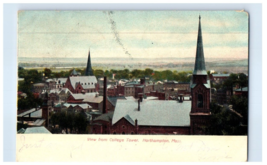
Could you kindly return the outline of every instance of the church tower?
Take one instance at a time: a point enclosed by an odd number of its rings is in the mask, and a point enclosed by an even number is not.
[[[89,51],[88,58],[86,71],[85,72],[85,76],[94,76],[93,71],[91,65],[90,53],[90,49]]]
[[[198,33],[197,42],[196,53],[195,64],[192,78],[190,86],[191,86],[191,95],[192,97],[190,117],[190,128],[191,126],[190,134],[206,134],[204,126],[208,126],[209,122],[210,114],[210,81],[208,77],[205,65],[205,60],[204,55],[202,38],[201,23],[201,16],[199,16],[199,22]]]

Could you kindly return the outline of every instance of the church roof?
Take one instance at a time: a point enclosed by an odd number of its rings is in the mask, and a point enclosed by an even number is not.
[[[85,73],[86,76],[94,76],[91,64],[90,51],[89,49],[88,58],[87,65]]]
[[[207,71],[206,71],[204,55],[203,44],[202,37],[201,22],[201,18],[199,15],[199,23],[198,34],[197,43],[196,54],[195,65],[193,73],[195,75],[207,75]]]
[[[182,103],[176,102],[178,101],[155,100],[149,100],[143,99],[143,100],[140,104],[140,111],[137,110],[138,106],[138,104],[137,100],[117,100],[117,102],[114,113],[112,121],[112,125],[116,123],[121,119],[124,118],[131,121],[130,123],[133,124],[136,119],[138,120],[138,125],[141,126],[177,126],[186,127],[190,126],[190,116],[189,116],[191,109],[191,101],[185,101]]]
[[[70,79],[71,84],[74,89],[75,89],[77,84],[80,83],[83,88],[86,89],[90,89],[95,88],[95,83],[97,83],[97,80],[95,76],[79,76],[75,77],[69,77]]]

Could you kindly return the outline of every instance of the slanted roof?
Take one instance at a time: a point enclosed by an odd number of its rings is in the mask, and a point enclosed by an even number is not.
[[[95,84],[97,83],[97,80],[95,76],[79,76],[75,77],[68,77],[70,78],[70,82],[73,88],[75,89],[78,84],[80,83],[83,88],[86,89],[91,89],[95,88]]]
[[[140,104],[140,111],[137,110],[138,106],[138,102],[135,100],[118,100],[115,109],[112,121],[112,124],[114,124],[120,120],[122,118],[128,115],[133,121],[138,120],[138,125],[141,126],[175,126],[186,127],[190,126],[190,116],[189,116],[191,109],[191,101],[185,101],[182,103],[176,102],[178,101],[154,100],[144,100]]]
[[[40,109],[31,113],[31,117],[36,118],[41,118],[42,116],[42,109]]]
[[[197,45],[196,52],[195,65],[193,73],[195,75],[207,75],[206,67],[205,66],[205,62],[203,46],[202,37],[201,22],[201,18],[199,15],[199,23],[198,32]]]
[[[127,100],[137,100],[132,96],[128,96],[124,98]]]
[[[87,107],[92,108],[89,104],[83,103],[85,104],[75,104],[65,103],[62,105],[68,108],[71,106],[74,107],[78,106],[82,108],[82,109],[86,109],[89,108]]]
[[[22,134],[26,131],[24,130],[26,129],[22,128],[21,129],[17,131],[17,133]]]
[[[32,123],[32,125],[37,126],[41,126],[45,121],[45,119],[37,119],[36,121]]]
[[[127,115],[123,117],[130,123],[130,124],[135,125],[135,123],[131,117],[127,114]]]
[[[68,78],[57,78],[57,83],[60,84],[66,83],[67,79]]]
[[[31,127],[27,128],[25,132],[23,133],[26,134],[50,134],[52,133],[48,131],[45,127],[41,126],[42,127]]]
[[[241,89],[241,88],[234,90],[237,91],[241,91],[247,92],[248,91],[248,87],[243,87],[242,90]]]
[[[74,93],[70,94],[74,97],[75,100],[85,99],[86,96],[94,96],[94,97],[98,94],[94,92],[92,93],[83,93],[85,94],[81,93]]]
[[[17,117],[22,117],[30,114],[36,111],[36,108],[33,108],[29,110],[24,112],[17,115]],[[39,110],[41,110],[40,108]],[[37,111],[38,111],[38,110],[37,109]]]
[[[105,113],[101,115],[94,119],[94,121],[102,120],[103,121],[107,121],[108,122],[112,120],[113,116],[113,111],[109,111],[108,113]]]
[[[115,106],[116,106],[117,100],[120,99],[126,100],[126,97],[122,96],[108,96],[107,98],[112,105]]]
[[[73,71],[72,70],[71,75],[76,75],[77,77],[78,73],[74,68]]]
[[[208,79],[206,84],[202,84],[207,88],[210,88],[211,87],[210,83],[210,79],[209,81]],[[193,88],[198,84],[191,83],[190,87]]]
[[[83,102],[97,103],[101,103],[103,100],[103,96],[90,95],[86,95],[84,99],[83,98]]]
[[[229,74],[212,74],[213,77],[229,77],[231,75]]]

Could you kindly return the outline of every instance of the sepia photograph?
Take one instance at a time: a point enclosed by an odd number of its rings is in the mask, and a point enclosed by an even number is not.
[[[243,136],[247,138],[248,130],[248,55],[249,15],[245,10],[227,11],[18,11],[18,35],[17,50],[18,68],[17,93],[17,135],[30,134],[38,136],[37,134],[61,134],[63,138],[68,135],[91,135],[86,141],[94,141],[94,135],[98,141],[117,141],[140,142],[137,135],[146,135],[142,142],[181,142],[174,139],[169,140],[168,136],[192,135],[209,136]],[[153,139],[152,137],[165,137],[168,139]],[[109,138],[104,135],[113,135]]]

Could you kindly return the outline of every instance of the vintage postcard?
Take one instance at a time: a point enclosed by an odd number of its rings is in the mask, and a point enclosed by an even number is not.
[[[17,161],[177,161],[247,161],[248,107],[248,12],[241,11],[18,11],[18,71],[17,108]]]

